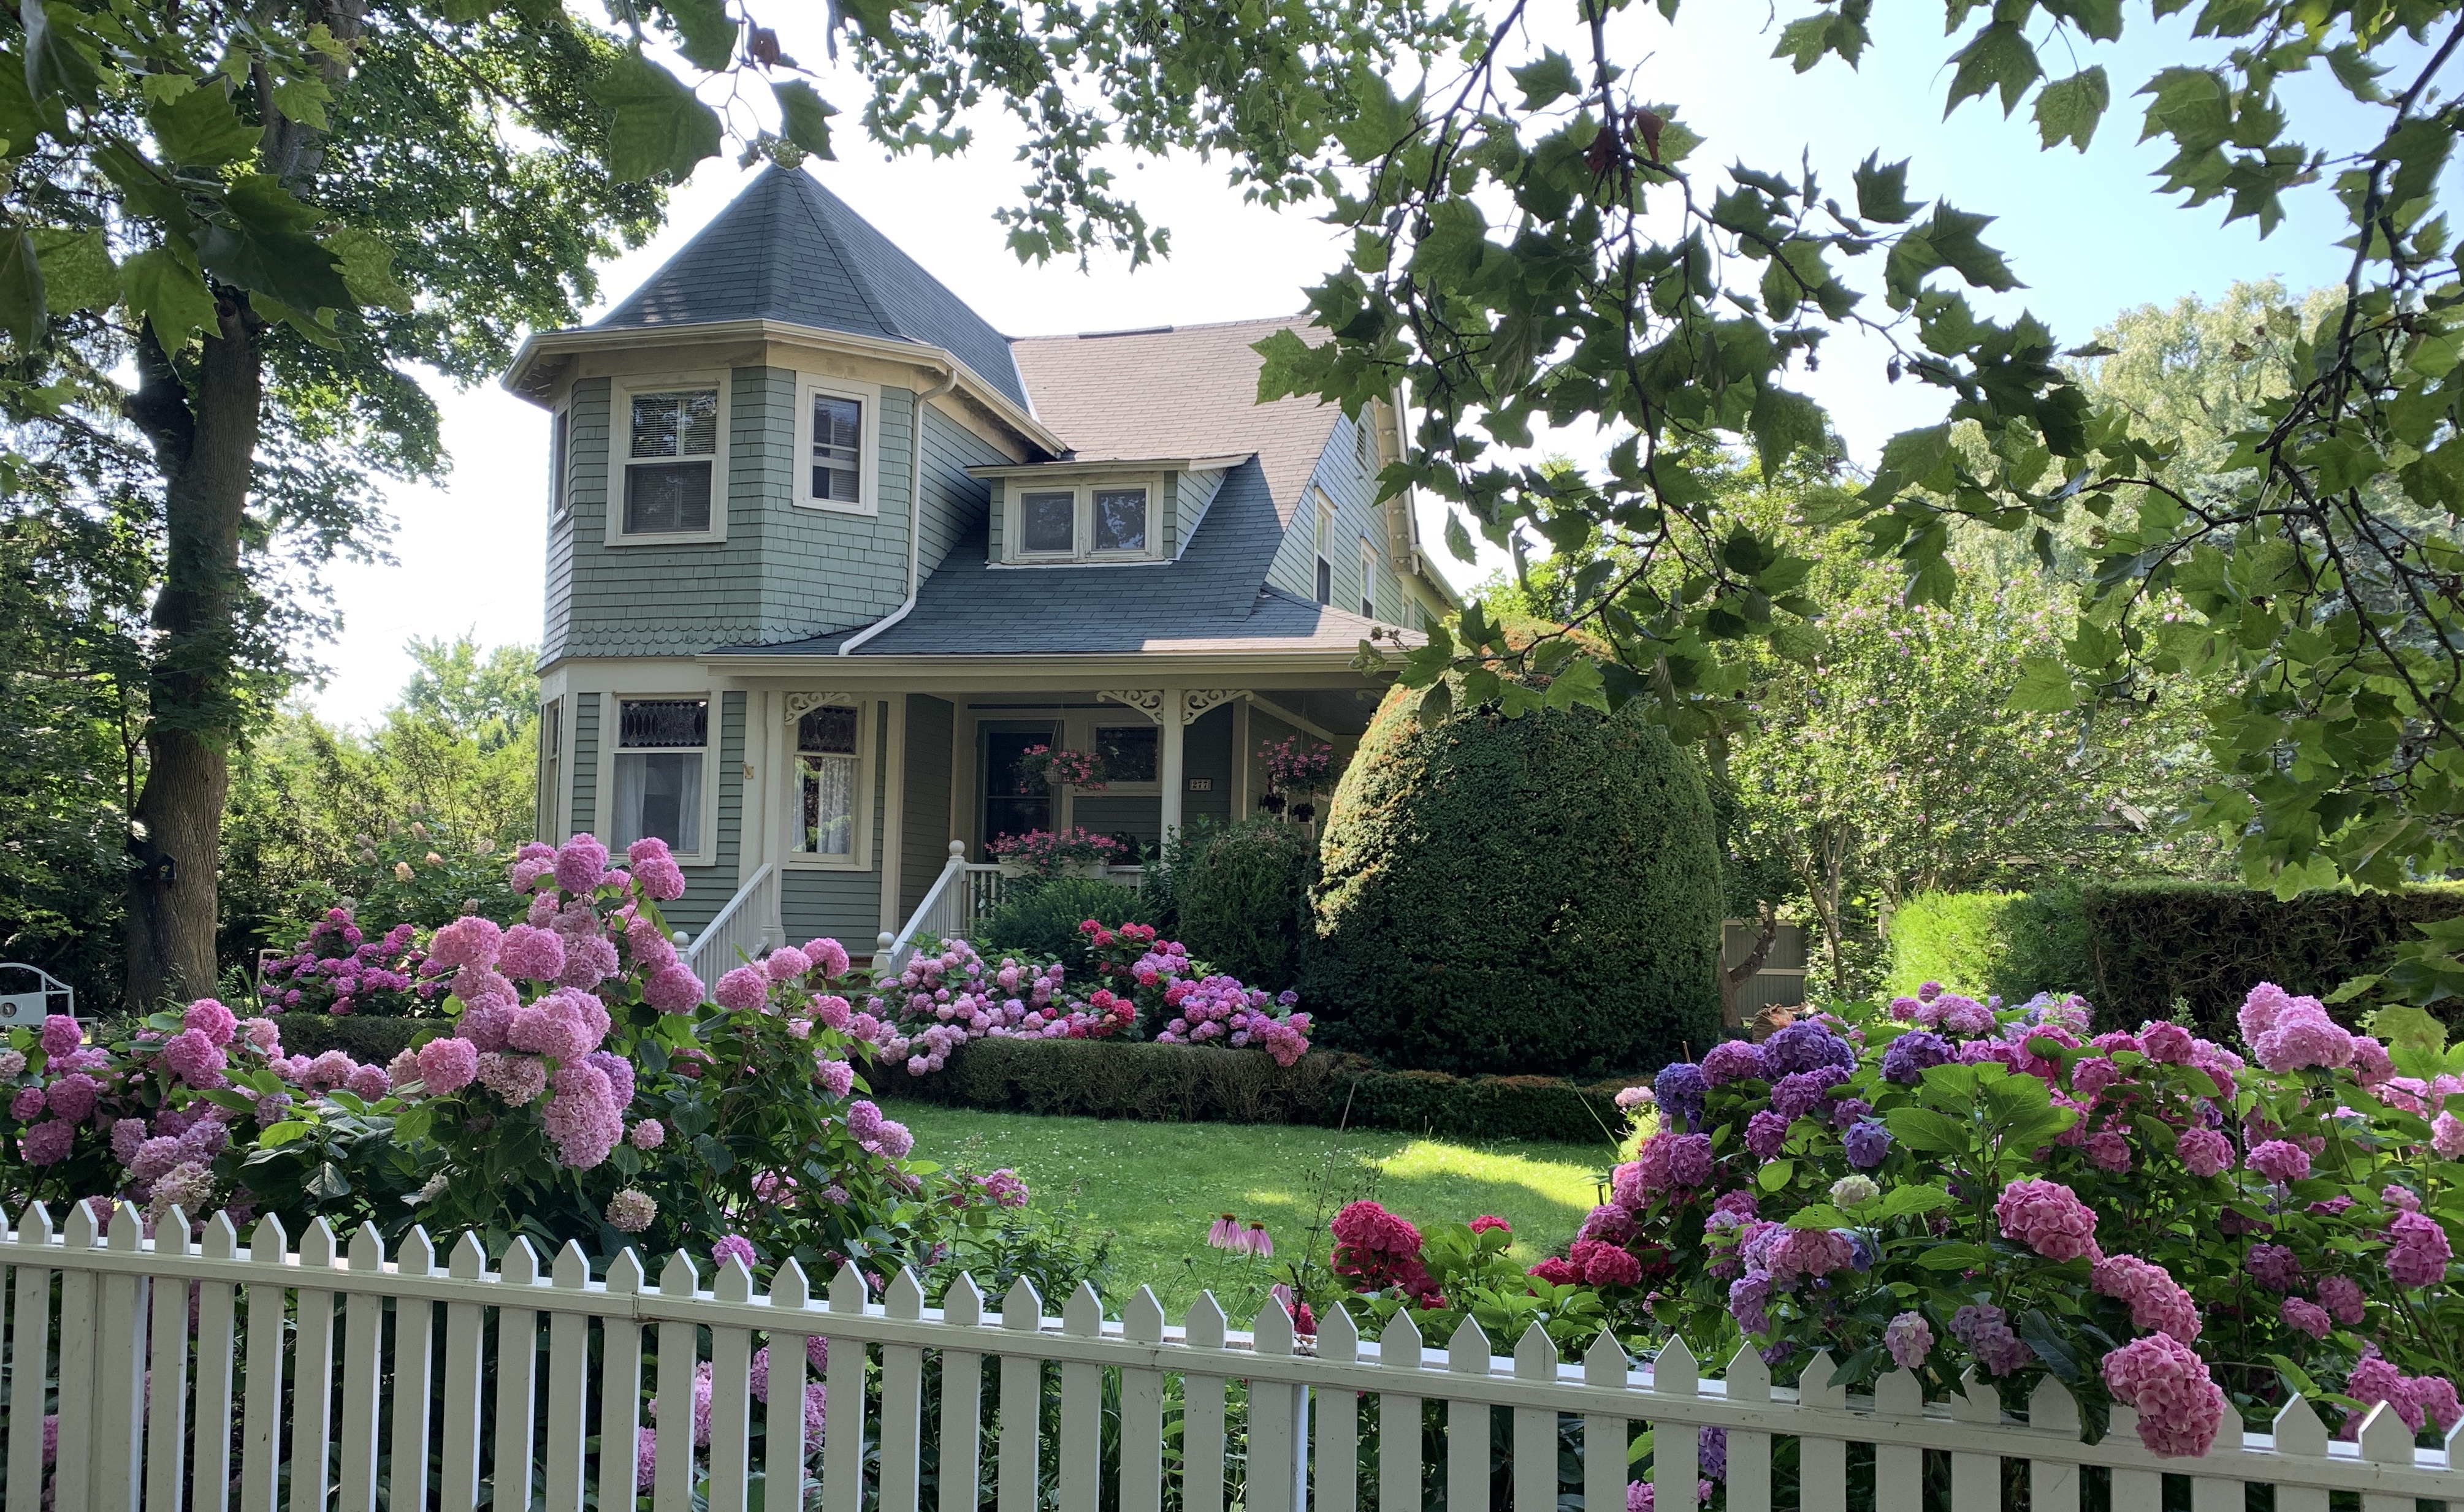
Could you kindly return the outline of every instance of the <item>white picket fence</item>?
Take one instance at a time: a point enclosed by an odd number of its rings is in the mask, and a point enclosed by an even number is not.
[[[428,1508],[521,1507],[542,1493],[549,1512],[631,1505],[648,1327],[665,1414],[650,1499],[656,1512],[689,1512],[704,1477],[710,1512],[746,1512],[759,1484],[767,1512],[817,1502],[823,1512],[918,1512],[929,1446],[937,1437],[938,1512],[977,1512],[981,1454],[993,1456],[996,1512],[1094,1512],[1116,1475],[1118,1512],[1160,1512],[1172,1488],[1183,1512],[1225,1512],[1229,1467],[1247,1512],[1355,1512],[1367,1479],[1376,1512],[1421,1512],[1424,1485],[1443,1484],[1446,1512],[1489,1512],[1493,1453],[1505,1450],[1514,1512],[1556,1512],[1561,1413],[1580,1420],[1586,1512],[1620,1512],[1633,1428],[1654,1428],[1658,1506],[1693,1506],[1698,1428],[1726,1429],[1727,1506],[1768,1512],[1774,1438],[1797,1439],[1804,1512],[1842,1512],[1851,1443],[1873,1444],[1875,1507],[1918,1509],[1925,1451],[1948,1453],[1953,1512],[1998,1510],[2004,1459],[2026,1460],[2032,1512],[2077,1512],[2084,1465],[2108,1468],[2114,1512],[2159,1512],[2163,1475],[2189,1475],[2193,1512],[2242,1512],[2245,1482],[2271,1484],[2277,1512],[2326,1512],[2331,1489],[2358,1491],[2364,1512],[2414,1512],[2416,1498],[2464,1503],[2449,1448],[2422,1450],[2384,1406],[2367,1417],[2357,1443],[2333,1443],[2306,1405],[2288,1407],[2271,1435],[2230,1435],[2200,1461],[2160,1460],[2143,1449],[2126,1408],[2100,1445],[2079,1443],[2075,1404],[2057,1385],[2038,1389],[2025,1424],[2004,1416],[1985,1391],[1930,1405],[1897,1372],[1870,1398],[1778,1389],[1751,1351],[1707,1382],[1682,1343],[1639,1371],[1611,1342],[1568,1364],[1535,1328],[1504,1359],[1469,1323],[1433,1353],[1405,1318],[1370,1344],[1337,1311],[1309,1342],[1271,1302],[1252,1333],[1232,1332],[1210,1297],[1175,1328],[1143,1287],[1114,1321],[1083,1286],[1055,1319],[1023,1282],[993,1310],[963,1278],[935,1310],[903,1271],[873,1303],[859,1274],[843,1269],[821,1299],[791,1262],[762,1298],[735,1260],[705,1290],[686,1255],[670,1258],[654,1283],[628,1251],[600,1279],[569,1245],[548,1269],[517,1239],[495,1271],[467,1236],[444,1268],[417,1231],[392,1258],[365,1227],[342,1250],[320,1221],[292,1253],[277,1222],[260,1221],[246,1246],[226,1216],[207,1223],[203,1242],[145,1239],[138,1211],[122,1204],[104,1236],[83,1204],[58,1229],[37,1206],[0,1243],[10,1279],[6,1512],[44,1506],[43,1413],[15,1402],[57,1371],[57,1512],[373,1511]],[[803,1437],[804,1336],[830,1340],[818,1488]],[[764,1463],[752,1463],[748,1371],[758,1338],[772,1344]],[[713,1385],[708,1449],[694,1452],[684,1432],[705,1328]],[[1423,1464],[1422,1401],[1443,1401],[1444,1449]],[[939,1434],[922,1416],[928,1352],[941,1362]],[[1117,1372],[1118,1456],[1103,1452],[1106,1372]],[[1167,1377],[1180,1379],[1180,1457],[1167,1458]],[[1042,1442],[1047,1362],[1058,1364],[1058,1441]],[[997,1429],[980,1432],[985,1358],[998,1358]],[[1492,1444],[1493,1408],[1511,1418],[1506,1444]],[[1374,1417],[1375,1464],[1357,1458]],[[1245,1442],[1227,1467],[1227,1429]]]

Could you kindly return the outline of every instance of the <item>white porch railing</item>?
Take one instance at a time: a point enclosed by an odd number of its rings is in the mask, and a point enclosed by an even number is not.
[[[999,865],[965,862],[965,842],[952,841],[946,866],[899,932],[877,937],[876,971],[884,974],[901,970],[912,954],[940,939],[972,939],[980,922],[1001,905],[1010,879]],[[1139,866],[1098,866],[1093,874],[1135,892],[1143,888],[1144,867]]]
[[[752,874],[684,953],[687,966],[705,982],[715,981],[715,976],[740,963],[739,950],[743,958],[751,958],[782,942],[781,916],[781,873],[776,864],[764,864]]]
[[[1113,1483],[1121,1512],[1159,1512],[1171,1488],[1186,1511],[1355,1512],[1367,1488],[1378,1512],[1419,1512],[1424,1486],[1442,1477],[1449,1512],[1488,1512],[1494,1477],[1515,1512],[1620,1512],[1633,1431],[1654,1428],[1657,1505],[1693,1506],[1701,1429],[1725,1429],[1728,1507],[1770,1512],[1775,1441],[1796,1438],[1798,1503],[1808,1512],[1845,1508],[1850,1443],[1873,1445],[1874,1506],[1892,1512],[1923,1506],[1926,1454],[1947,1455],[1950,1512],[1999,1512],[2006,1461],[2023,1460],[2034,1512],[2079,1512],[2084,1467],[2102,1467],[2115,1512],[2159,1512],[2165,1475],[2185,1476],[2197,1512],[2242,1508],[2245,1484],[2271,1486],[2277,1512],[2326,1512],[2331,1490],[2359,1492],[2363,1512],[2413,1512],[2415,1499],[2464,1502],[2453,1446],[2420,1450],[2390,1407],[2373,1409],[2354,1444],[2334,1442],[2306,1403],[2287,1407],[2269,1435],[2225,1435],[2203,1459],[2159,1459],[2144,1449],[2125,1407],[2097,1446],[2079,1442],[2078,1406],[2057,1383],[2038,1387],[2025,1422],[2006,1415],[1982,1387],[1943,1404],[1922,1402],[1914,1377],[1894,1371],[1870,1399],[1821,1387],[1779,1389],[1750,1349],[1707,1382],[1682,1343],[1639,1371],[1612,1341],[1568,1363],[1535,1326],[1502,1358],[1474,1323],[1431,1351],[1406,1316],[1367,1343],[1338,1310],[1313,1340],[1297,1339],[1279,1303],[1243,1334],[1203,1295],[1176,1328],[1144,1287],[1112,1318],[1083,1285],[1055,1319],[1023,1280],[993,1309],[966,1278],[934,1309],[903,1270],[876,1304],[849,1268],[818,1299],[791,1261],[761,1297],[737,1260],[704,1290],[693,1260],[678,1253],[650,1274],[629,1250],[599,1276],[570,1244],[547,1266],[517,1238],[495,1271],[466,1235],[444,1268],[416,1229],[392,1258],[372,1227],[342,1247],[319,1221],[290,1254],[281,1225],[263,1219],[246,1247],[226,1214],[208,1222],[203,1242],[143,1239],[138,1210],[122,1203],[104,1236],[83,1203],[57,1234],[40,1207],[0,1239],[0,1263],[11,1271],[5,1511],[254,1512],[443,1508],[542,1504],[552,1512],[633,1505],[646,1393],[664,1404],[649,1482],[655,1512],[744,1512],[759,1482],[766,1507],[796,1509],[817,1484],[822,1512],[920,1512],[925,1470],[935,1473],[938,1512],[1092,1512]],[[819,1443],[805,1437],[805,1337],[829,1340]],[[44,1413],[29,1398],[57,1369],[57,1457],[45,1503]],[[688,1426],[699,1370],[710,1371],[709,1444],[697,1452]],[[1560,1484],[1561,1434],[1583,1445],[1579,1492]],[[1422,1403],[1442,1403],[1443,1448],[1425,1454]],[[769,1346],[766,1407],[748,1391],[756,1343]],[[938,1420],[923,1413],[928,1372],[938,1372]],[[1180,1457],[1166,1460],[1168,1419],[1177,1404]],[[1114,1443],[1103,1432],[1107,1394],[1119,1403]],[[1817,1354],[1804,1378],[1826,1381],[1831,1363]]]

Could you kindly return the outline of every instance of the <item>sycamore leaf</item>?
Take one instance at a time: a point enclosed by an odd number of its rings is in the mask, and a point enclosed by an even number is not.
[[[195,166],[214,166],[234,162],[248,155],[257,144],[259,133],[240,118],[224,87],[215,84],[188,90],[147,110],[147,121],[162,157],[171,163]]]
[[[2380,1008],[2371,1019],[2370,1027],[2373,1034],[2392,1046],[2419,1050],[2435,1055],[2445,1050],[2445,1029],[2439,1019],[2418,1007],[2408,1004],[2397,1004]]]
[[[46,0],[18,0],[18,14],[24,33],[26,80],[31,96],[37,101],[66,100],[89,106],[95,99],[99,74],[91,55],[96,39],[75,23],[77,12],[73,5],[60,7],[66,16],[54,14]]]
[[[198,243],[197,256],[204,269],[225,283],[270,297],[302,312],[353,309],[357,303],[341,273],[338,257],[308,234],[317,213],[298,201],[272,175],[253,174],[235,177],[225,191],[226,217],[209,226]]]
[[[678,53],[688,61],[705,72],[715,73],[726,69],[734,57],[738,28],[719,0],[660,0],[679,37]]]
[[[13,336],[21,348],[29,346],[40,336],[45,324],[45,296],[42,272],[33,235],[25,230],[12,229],[0,232],[0,327]]]
[[[772,89],[781,113],[781,134],[786,141],[812,157],[828,160],[833,157],[828,121],[836,112],[808,82],[797,79],[773,82]]]
[[[52,314],[65,314],[80,310],[99,312],[110,308],[120,298],[121,275],[110,255],[105,233],[99,229],[77,230],[45,227],[33,232],[43,275],[46,306]]]
[[[1946,119],[1966,99],[1981,96],[1998,88],[2006,116],[2012,112],[2030,84],[2042,75],[2036,54],[2018,25],[1997,21],[1983,30],[1952,58],[1957,65],[1945,112]]]
[[[201,330],[215,330],[214,294],[200,275],[161,245],[149,252],[142,252],[121,265],[121,279],[128,298],[128,314],[154,326],[155,340],[167,352],[176,352]]]
[[[2045,87],[2039,94],[2034,110],[2043,147],[2050,148],[2067,139],[2082,153],[2088,148],[2098,122],[2111,100],[2105,70],[2099,64]]]
[[[1443,538],[1450,553],[1459,560],[1469,563],[1476,559],[1476,552],[1467,531],[1459,516],[1450,513],[1444,526]]]
[[[1912,217],[1918,208],[1905,197],[1908,159],[1888,165],[1879,164],[1879,152],[1874,152],[1855,170],[1854,177],[1859,218],[1889,224],[1903,223]]]
[[[1524,94],[1522,108],[1527,111],[1538,111],[1562,97],[1577,93],[1581,85],[1571,59],[1553,48],[1548,48],[1537,61],[1508,71]]]
[[[393,250],[378,232],[362,228],[349,228],[325,238],[321,245],[338,259],[344,282],[360,305],[380,307],[407,314],[413,308],[410,293],[399,282],[392,270]]]
[[[331,99],[331,92],[321,77],[311,73],[287,78],[274,87],[272,95],[275,105],[285,117],[321,130],[329,126],[326,108]]]
[[[2059,658],[2038,655],[2021,658],[2021,674],[2006,700],[2006,708],[2024,712],[2060,712],[2076,707],[2078,696],[2068,668]]]
[[[1757,395],[1747,422],[1765,477],[1775,477],[1786,461],[1801,447],[1820,447],[1826,433],[1825,413],[1815,401],[1765,382]]]
[[[721,134],[719,118],[671,73],[636,52],[626,52],[586,90],[591,100],[610,116],[606,152],[608,169],[620,183],[654,179],[673,184],[685,182],[698,163],[718,153]]]

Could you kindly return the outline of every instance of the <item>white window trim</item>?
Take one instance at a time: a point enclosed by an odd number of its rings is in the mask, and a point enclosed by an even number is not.
[[[796,800],[802,768],[794,721],[786,724],[778,801],[781,825],[777,852],[789,869],[856,873],[872,871],[873,822],[875,816],[876,747],[879,736],[879,702],[874,698],[825,699],[825,704],[856,709],[856,748],[855,843],[851,859],[802,853],[795,848],[800,812]]]
[[[879,510],[878,480],[881,454],[880,434],[883,391],[880,386],[800,374],[796,399],[794,470],[790,499],[798,507],[848,515],[876,515]],[[818,498],[812,491],[813,404],[816,394],[857,401],[863,407],[859,466],[859,500],[852,502]]]
[[[1097,713],[1080,713],[1070,721],[1082,749],[1093,751],[1098,743],[1097,732],[1105,728],[1128,729],[1152,728],[1158,730],[1157,761],[1158,778],[1151,781],[1108,781],[1102,793],[1088,795],[1098,799],[1111,796],[1136,797],[1159,795],[1162,791],[1160,728],[1134,710],[1123,710],[1128,718]],[[1079,795],[1073,790],[1073,800]]]
[[[625,690],[606,693],[603,709],[593,828],[620,857],[624,850],[615,844],[616,761],[621,750],[622,706],[625,702],[704,699],[709,703],[705,735],[700,823],[701,848],[692,853],[672,852],[680,866],[705,866],[716,865],[718,792],[720,786],[719,753],[723,737],[723,694],[718,688],[658,690]],[[666,747],[659,750],[677,752],[691,748]]]
[[[539,841],[561,846],[570,821],[572,778],[571,734],[567,714],[568,698],[560,694],[541,698],[539,714],[539,759],[542,769],[539,780],[540,808],[536,826]]]
[[[1332,558],[1329,554],[1332,547],[1337,522],[1337,512],[1332,500],[1322,487],[1312,490],[1314,510],[1312,525],[1312,578],[1309,596],[1316,601],[1315,577],[1320,566],[1324,567],[1327,579],[1327,589],[1323,600],[1317,600],[1323,606],[1333,607],[1337,599]]]
[[[1377,618],[1375,605],[1377,595],[1377,581],[1382,559],[1375,543],[1370,537],[1363,536],[1359,541],[1359,555],[1362,579],[1359,599],[1368,607],[1364,617],[1374,620]]]
[[[1013,478],[1003,490],[1003,564],[1014,566],[1083,565],[1133,565],[1161,562],[1172,559],[1164,541],[1163,475],[1153,474],[1039,484]],[[1098,551],[1093,548],[1093,499],[1096,493],[1142,487],[1148,495],[1147,546],[1142,552]],[[1023,547],[1023,499],[1025,494],[1066,493],[1073,494],[1073,551],[1067,553],[1026,551]]]
[[[569,400],[553,406],[549,419],[550,461],[550,521],[552,526],[561,527],[571,521],[573,500],[573,432],[572,406]]]
[[[726,540],[729,507],[729,461],[733,406],[731,377],[724,370],[621,377],[611,383],[606,493],[606,545],[613,547],[715,543]],[[627,533],[624,528],[627,472],[630,466],[630,400],[633,394],[689,388],[715,388],[719,419],[713,458],[712,519],[709,531],[694,533]]]

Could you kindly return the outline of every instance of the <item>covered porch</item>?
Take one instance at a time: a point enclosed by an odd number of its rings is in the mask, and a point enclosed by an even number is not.
[[[1005,835],[1077,828],[1115,842],[1122,860],[1114,874],[1129,882],[1169,833],[1202,821],[1228,822],[1257,811],[1269,781],[1259,749],[1288,738],[1324,743],[1348,761],[1383,689],[1353,669],[1265,668],[1250,679],[1169,680],[1156,676],[1070,677],[1065,670],[1018,668],[1002,679],[915,668],[894,678],[847,676],[877,668],[815,657],[825,666],[728,677],[742,708],[741,772],[721,772],[721,783],[738,788],[737,887],[690,944],[689,960],[704,979],[774,944],[830,935],[856,952],[968,931],[1000,896],[999,866],[989,847]],[[1050,787],[1025,766],[1036,747],[1097,753],[1107,768],[1102,785]]]

